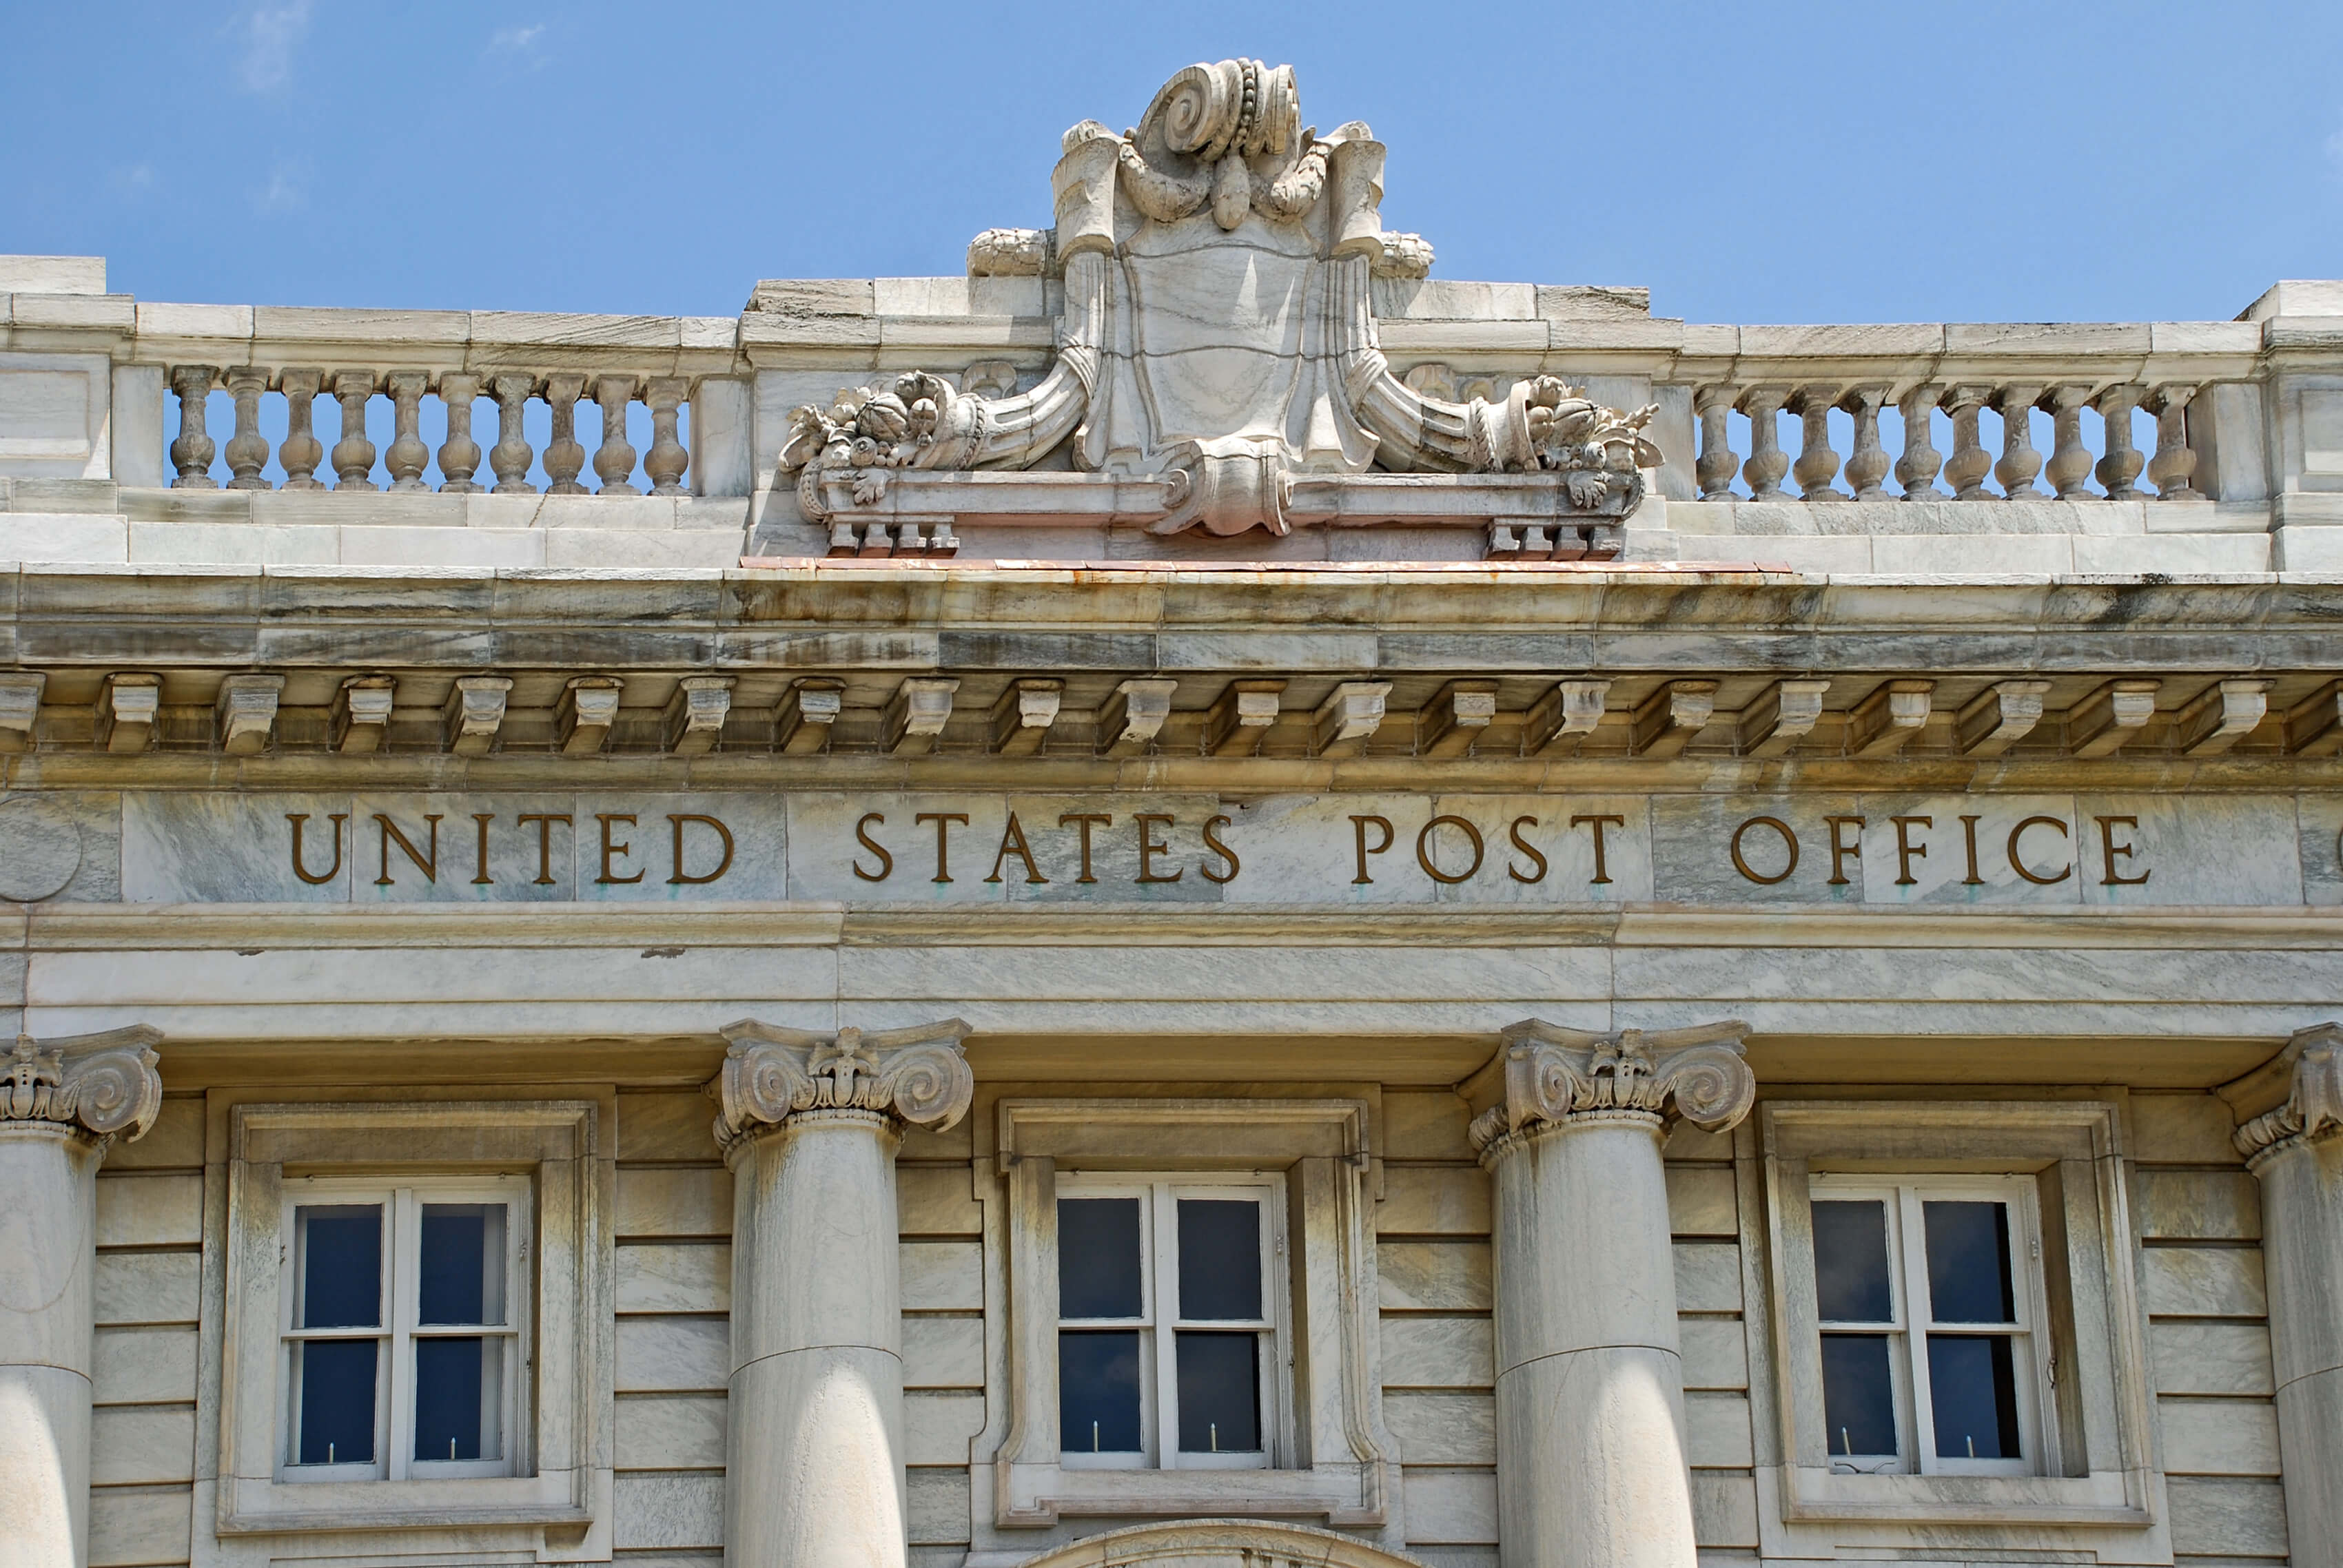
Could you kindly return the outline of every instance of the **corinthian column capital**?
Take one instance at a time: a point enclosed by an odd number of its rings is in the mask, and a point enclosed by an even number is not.
[[[63,1126],[79,1137],[102,1144],[125,1131],[132,1141],[145,1134],[160,1111],[162,1092],[155,1046],[163,1037],[158,1030],[142,1024],[100,1033],[43,1041],[20,1034],[0,1077],[0,1128],[38,1124]]]
[[[2268,1067],[2238,1081],[2242,1085],[2274,1070],[2285,1073],[2288,1096],[2278,1105],[2243,1122],[2232,1135],[2236,1146],[2252,1167],[2258,1167],[2263,1156],[2294,1141],[2313,1141],[2343,1131],[2343,1025],[2329,1021],[2297,1031]]]
[[[952,1020],[893,1030],[866,1032],[850,1026],[827,1035],[742,1020],[720,1030],[730,1043],[722,1071],[709,1087],[721,1105],[715,1135],[728,1155],[738,1142],[792,1117],[817,1111],[860,1111],[940,1130],[956,1123],[970,1106],[975,1084],[960,1043],[970,1029],[963,1020]]]
[[[1469,1131],[1475,1148],[1484,1151],[1503,1138],[1540,1124],[1563,1124],[1579,1117],[1647,1117],[1656,1123],[1678,1114],[1706,1131],[1721,1131],[1737,1124],[1754,1105],[1755,1084],[1740,1044],[1749,1026],[1738,1020],[1656,1032],[1633,1030],[1594,1034],[1527,1019],[1503,1030],[1496,1056],[1457,1088],[1476,1111]]]

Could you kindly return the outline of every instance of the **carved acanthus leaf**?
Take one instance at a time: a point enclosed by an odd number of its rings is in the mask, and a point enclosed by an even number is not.
[[[2330,1022],[2298,1030],[2289,1040],[2280,1059],[2291,1058],[2290,1092],[2285,1103],[2242,1124],[2234,1134],[2235,1144],[2250,1161],[2280,1144],[2295,1139],[2315,1141],[2343,1131],[2343,1025]]]
[[[1664,1120],[1676,1114],[1707,1131],[1723,1131],[1741,1121],[1754,1104],[1756,1085],[1741,1050],[1747,1025],[1738,1021],[1671,1030],[1590,1033],[1529,1020],[1503,1030],[1498,1055],[1463,1087],[1469,1100],[1495,1099],[1474,1119],[1469,1131],[1476,1150],[1535,1123],[1558,1123],[1589,1114],[1632,1112]]]
[[[960,1044],[970,1026],[956,1018],[906,1029],[868,1032],[850,1027],[827,1035],[742,1020],[722,1030],[729,1044],[722,1071],[709,1088],[722,1107],[714,1130],[719,1145],[728,1151],[739,1141],[803,1111],[845,1110],[884,1113],[905,1122],[939,1129],[950,1127],[967,1112],[975,1085]]]
[[[160,1111],[162,1090],[154,1047],[163,1038],[159,1030],[145,1025],[44,1042],[21,1034],[9,1055],[5,1076],[0,1079],[0,1124],[42,1122],[65,1125],[90,1138],[103,1140],[126,1131],[132,1141],[145,1134]]]

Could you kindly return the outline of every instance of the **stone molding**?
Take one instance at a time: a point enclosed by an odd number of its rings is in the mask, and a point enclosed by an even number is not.
[[[2343,1131],[2343,1024],[2329,1021],[2296,1031],[2273,1064],[2288,1070],[2289,1093],[2282,1104],[2244,1121],[2233,1134],[2233,1142],[2257,1173],[2270,1153],[2298,1141],[2318,1141]]]
[[[1738,1124],[1755,1104],[1755,1081],[1742,1054],[1748,1024],[1736,1020],[1665,1030],[1624,1030],[1598,1034],[1527,1020],[1502,1030],[1498,1053],[1457,1090],[1476,1109],[1469,1136],[1484,1159],[1516,1132],[1582,1119],[1648,1118],[1655,1126],[1679,1115],[1705,1131],[1719,1131]]]
[[[971,1106],[975,1083],[960,1046],[970,1026],[955,1018],[908,1028],[871,1032],[848,1026],[831,1033],[805,1031],[744,1020],[720,1030],[729,1044],[723,1070],[708,1088],[721,1106],[714,1134],[729,1158],[744,1141],[810,1112],[857,1111],[940,1131],[956,1123]]]
[[[5,1078],[0,1078],[0,1127],[55,1124],[103,1146],[122,1132],[132,1141],[146,1133],[160,1111],[162,1089],[155,1047],[163,1038],[161,1031],[144,1024],[44,1042],[20,1033],[11,1052]]]

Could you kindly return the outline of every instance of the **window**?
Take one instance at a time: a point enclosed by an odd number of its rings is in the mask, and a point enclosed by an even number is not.
[[[1058,1185],[1059,1382],[1062,1462],[1071,1467],[1261,1468],[1272,1464],[1283,1381],[1275,1284],[1282,1244],[1277,1187],[1256,1181],[1212,1183],[1165,1180],[1105,1182],[1062,1181]]]
[[[1825,1426],[1833,1470],[1845,1473],[2021,1474],[2056,1466],[2042,1452],[2036,1375],[2046,1377],[2051,1362],[2036,1353],[2033,1325],[2040,1321],[2037,1230],[2030,1182],[1949,1179],[1885,1186],[1825,1178],[1813,1181],[1812,1223]]]
[[[450,1181],[399,1186],[304,1177],[286,1181],[285,1264],[278,1295],[285,1310],[281,1481],[312,1481],[497,1476],[515,1473],[517,1412],[524,1407],[528,1195],[527,1181]]]

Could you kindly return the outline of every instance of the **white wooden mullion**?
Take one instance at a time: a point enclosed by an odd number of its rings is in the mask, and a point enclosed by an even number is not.
[[[1916,1473],[1939,1474],[1934,1439],[1933,1390],[1928,1362],[1927,1332],[1933,1322],[1933,1303],[1928,1293],[1926,1265],[1926,1240],[1921,1197],[1912,1187],[1896,1188],[1901,1280],[1906,1295],[1904,1316],[1907,1323],[1906,1362],[1909,1368],[1912,1391],[1911,1427]]]
[[[1179,1312],[1177,1291],[1179,1268],[1175,1196],[1169,1184],[1158,1182],[1150,1185],[1150,1232],[1142,1241],[1142,1267],[1151,1269],[1151,1318],[1153,1324],[1152,1386],[1158,1467],[1167,1470],[1180,1465],[1175,1329]]]
[[[413,1441],[413,1401],[403,1395],[414,1386],[414,1352],[412,1334],[418,1309],[417,1271],[410,1261],[419,1254],[419,1213],[413,1188],[400,1188],[392,1192],[391,1241],[385,1267],[391,1314],[386,1319],[390,1354],[378,1360],[388,1362],[387,1422],[378,1418],[377,1430],[387,1427],[387,1473],[394,1481],[407,1478]]]

